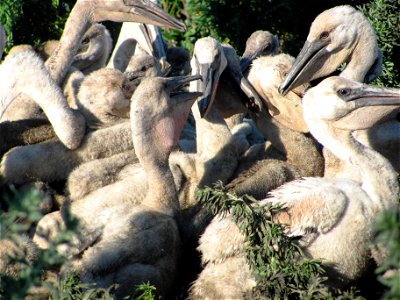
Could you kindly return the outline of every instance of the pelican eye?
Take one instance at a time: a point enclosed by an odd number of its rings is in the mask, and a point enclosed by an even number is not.
[[[84,43],[84,45],[89,43],[89,38],[85,38],[82,42],[83,45]]]
[[[321,33],[319,38],[322,39],[327,39],[329,36],[329,32],[325,31]]]
[[[341,96],[348,96],[350,94],[350,90],[348,89],[340,89],[336,92]]]

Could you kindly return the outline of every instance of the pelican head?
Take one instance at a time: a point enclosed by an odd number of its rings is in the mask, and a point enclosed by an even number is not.
[[[84,3],[84,5],[91,5],[92,9],[93,21],[98,22],[107,20],[117,22],[130,22],[145,23],[177,30],[182,31],[186,31],[186,26],[180,21],[171,16],[166,12],[148,0],[94,0],[90,1],[86,0],[78,0],[77,3]]]
[[[103,66],[105,64],[105,60],[109,58],[108,57],[111,51],[112,44],[112,40],[111,36],[109,32],[105,26],[101,24],[93,24],[87,31],[82,38],[82,41],[78,53],[74,57],[73,66],[74,66],[81,70],[88,68],[96,62],[101,61]]]
[[[178,76],[169,78],[157,77],[148,77],[144,79],[135,91],[131,99],[131,118],[133,138],[142,144],[141,140],[146,138],[145,132],[152,132],[157,139],[162,145],[157,149],[163,149],[170,152],[174,146],[178,143],[179,136],[195,99],[202,95],[200,92],[188,92],[182,90],[182,86],[192,81],[201,79],[201,76]],[[144,115],[148,116],[146,118],[140,117]]]
[[[287,54],[280,54],[272,56],[266,56],[258,58],[254,61],[249,71],[248,78],[250,82],[267,104],[270,115],[281,124],[289,128],[298,132],[307,132],[309,131],[308,127],[304,121],[301,100],[308,85],[304,84],[290,91],[285,95],[283,95],[278,92],[278,88],[281,83],[294,62],[294,58]]]
[[[334,128],[351,131],[366,129],[383,120],[400,106],[400,89],[382,87],[369,85],[350,80],[342,77],[333,76],[324,80],[316,86],[308,90],[303,98],[303,103],[304,117],[311,130],[315,120],[322,120],[330,123]]]
[[[202,92],[203,96],[198,99],[198,104],[201,118],[207,115],[215,99],[217,89],[220,76],[227,66],[227,61],[220,43],[211,37],[207,37],[197,40],[194,46],[193,55],[191,62],[192,74],[202,76],[202,81],[191,82],[191,89]]]
[[[342,63],[349,63],[350,59],[356,60],[356,55],[355,51],[356,47],[363,47],[365,51],[357,54],[359,60],[356,64],[361,65],[365,65],[363,72],[355,72],[344,77],[359,81],[363,81],[367,73],[370,69],[377,58],[379,49],[377,45],[375,33],[371,25],[362,13],[350,6],[346,5],[344,6],[338,6],[325,11],[318,15],[312,24],[306,41],[284,81],[280,86],[279,90],[282,94],[286,94],[289,90],[306,82],[329,75],[335,71]],[[362,55],[366,55],[363,59],[359,59]],[[360,66],[354,68],[362,68]]]
[[[262,56],[271,55],[277,54],[279,46],[278,39],[272,34],[268,31],[261,30],[257,30],[250,35],[246,42],[246,47],[241,59],[240,62],[241,71],[244,72],[247,70],[252,61],[258,57]]]

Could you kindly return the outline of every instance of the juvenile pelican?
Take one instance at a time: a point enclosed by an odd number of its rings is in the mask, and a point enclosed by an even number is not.
[[[374,79],[372,73],[376,77],[379,75],[382,62],[381,55],[374,29],[367,19],[361,12],[350,6],[345,5],[335,7],[327,10],[318,15],[312,24],[306,41],[301,51],[297,57],[290,71],[279,88],[280,93],[286,94],[290,90],[306,82],[332,74],[343,62],[347,64],[339,76],[361,82],[370,81]]]
[[[307,40],[284,81],[279,87],[279,91],[284,94],[303,83],[332,74],[341,64],[347,63],[339,76],[361,82],[366,82],[374,79],[381,73],[382,59],[380,49],[378,48],[376,36],[373,28],[365,16],[360,12],[350,6],[339,6],[322,12],[312,23]],[[400,171],[400,165],[398,148],[400,144],[400,139],[398,135],[386,134],[387,130],[394,132],[400,132],[400,123],[396,121],[393,114],[380,124],[368,129],[366,132],[360,131],[357,138],[386,156],[397,170]],[[343,168],[338,161],[329,161],[333,157],[328,154],[326,169],[329,173],[336,172]],[[329,170],[332,166],[340,166],[333,169]],[[395,149],[390,151],[387,149]]]
[[[174,218],[179,212],[178,197],[174,182],[173,175],[168,164],[168,157],[178,141],[179,135],[195,98],[200,94],[196,92],[177,92],[183,84],[199,79],[199,76],[164,78],[148,78],[144,80],[133,95],[131,113],[132,136],[136,154],[147,175],[149,190],[140,205],[129,205],[122,203],[111,205],[105,205],[98,213],[98,222],[104,221],[104,225],[98,230],[92,233],[89,228],[93,228],[93,220],[81,219],[85,229],[85,239],[93,235],[98,237],[83,249],[79,249],[80,253],[72,259],[71,264],[66,267],[78,273],[84,282],[96,283],[100,287],[109,287],[113,284],[118,284],[115,294],[119,298],[133,294],[138,284],[149,282],[156,286],[158,296],[165,298],[170,293],[176,272],[181,245],[179,232]],[[86,211],[76,211],[79,218]],[[40,239],[40,225],[36,237]],[[73,202],[71,210],[75,212]]]
[[[355,140],[352,135],[353,131],[371,126],[384,115],[400,105],[400,90],[366,85],[339,77],[332,77],[325,80],[307,92],[303,99],[304,117],[312,133],[321,143],[362,176],[363,182],[359,182],[343,178],[315,178],[309,177],[288,183],[273,191],[261,203],[271,202],[283,204],[286,209],[275,218],[287,227],[287,235],[299,238],[299,243],[307,257],[321,260],[331,285],[339,287],[361,276],[365,270],[371,255],[370,242],[372,237],[371,226],[378,214],[386,210],[396,209],[398,205],[399,186],[396,173],[390,163],[378,153]],[[194,284],[192,290],[193,298],[201,297],[222,298],[236,291],[232,298],[241,298],[242,294],[253,287],[255,278],[249,275],[243,278],[243,274],[251,274],[243,266],[244,251],[243,238],[239,232],[230,226],[226,219],[215,218],[201,238],[199,249],[203,255],[203,262],[208,263],[199,278]],[[247,285],[243,287],[233,286],[239,277]],[[223,240],[230,241],[229,247],[219,243]],[[213,271],[214,267],[221,279]]]
[[[95,23],[87,30],[83,36],[78,50],[74,57],[72,65],[80,70],[84,73],[87,74],[94,70],[104,67],[106,65],[112,49],[112,39],[110,33],[104,25],[97,23]],[[57,40],[49,40],[36,47],[35,50],[44,61],[45,61],[51,56],[53,51],[57,48],[59,41]]]

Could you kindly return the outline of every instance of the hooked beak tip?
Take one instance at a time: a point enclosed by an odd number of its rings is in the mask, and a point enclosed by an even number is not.
[[[283,84],[279,86],[278,89],[279,93],[283,95],[284,96],[286,95],[288,91]]]

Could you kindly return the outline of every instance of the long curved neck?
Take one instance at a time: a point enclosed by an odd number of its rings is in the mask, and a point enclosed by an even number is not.
[[[173,216],[179,211],[179,205],[177,193],[174,182],[173,176],[168,164],[169,152],[160,151],[159,147],[152,142],[153,139],[151,135],[143,134],[144,131],[134,127],[131,129],[137,133],[134,133],[133,138],[135,152],[141,164],[147,175],[148,185],[148,192],[142,203],[144,205],[168,215]]]
[[[54,81],[59,85],[63,80],[73,60],[74,55],[78,52],[81,39],[84,34],[91,25],[89,8],[84,1],[78,1],[73,8],[66,22],[65,27],[58,46],[46,62],[46,67]]]
[[[362,188],[369,196],[373,204],[372,209],[380,211],[384,209],[389,209],[398,203],[399,187],[397,180],[397,175],[389,161],[377,152],[365,146],[356,140],[350,131],[337,129],[323,121],[315,121],[310,128],[316,138],[336,156],[350,167],[356,170],[360,175]]]
[[[224,184],[230,179],[237,166],[238,160],[238,150],[232,135],[224,119],[219,114],[214,105],[210,110],[208,114],[205,118],[201,118],[198,108],[197,103],[192,106],[192,110],[196,123],[196,134],[197,156],[201,159],[196,159],[196,169],[199,187],[210,186],[220,179]]]
[[[218,113],[213,106],[207,116],[201,119],[197,103],[195,103],[192,108],[192,112],[194,117],[196,121],[196,139],[197,153],[201,155],[202,157],[210,159],[217,153],[229,142],[232,135],[225,121]]]
[[[339,76],[360,82],[364,82],[366,75],[370,71],[376,60],[378,55],[378,47],[374,30],[370,24],[366,20],[362,20],[357,24],[358,38],[345,68],[340,74]]]

